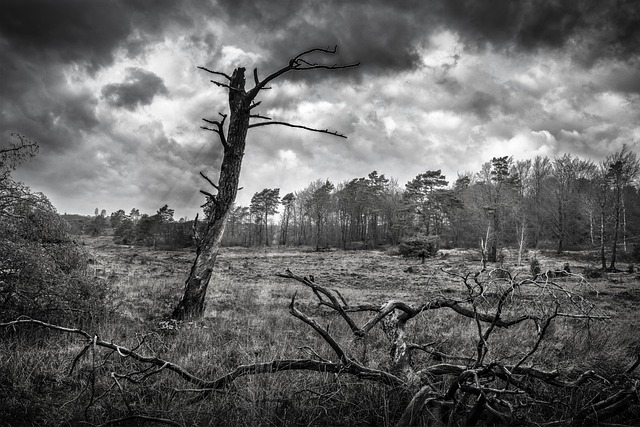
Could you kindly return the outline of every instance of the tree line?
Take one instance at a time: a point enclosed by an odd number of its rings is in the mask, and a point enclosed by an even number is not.
[[[107,215],[107,210],[96,208],[94,217],[66,214],[61,216],[67,223],[72,234],[82,234],[94,236],[105,235],[110,228],[115,243],[119,244],[152,247],[158,249],[166,249],[173,250],[188,247],[194,244],[192,240],[194,221],[190,221],[185,218],[174,220],[174,211],[166,203],[153,214],[142,213],[136,208],[131,209],[128,215],[122,208]]]
[[[309,245],[319,249],[333,247],[347,249],[374,248],[383,245],[395,245],[416,235],[436,236],[442,247],[481,247],[488,261],[497,261],[503,248],[517,248],[519,253],[528,248],[553,249],[560,253],[566,250],[597,249],[603,268],[614,268],[620,251],[629,252],[637,245],[640,234],[640,194],[638,184],[640,165],[636,154],[626,146],[599,163],[568,154],[552,158],[540,156],[527,160],[514,160],[511,156],[496,157],[485,163],[479,172],[459,174],[452,183],[438,170],[426,170],[401,187],[396,180],[374,171],[366,176],[335,184],[327,180],[316,180],[301,190],[280,197],[278,189],[265,189],[254,194],[249,206],[234,206],[230,213],[223,241],[224,245],[258,246],[275,244],[284,245]]]
[[[438,170],[429,170],[419,174],[402,187],[397,180],[374,171],[365,176],[335,184],[328,180],[316,180],[300,190],[280,196],[280,188],[266,188],[254,194],[248,206],[234,205],[229,213],[222,241],[223,246],[311,246],[317,250],[329,248],[354,249],[371,249],[386,245],[397,245],[414,238],[437,243],[439,247],[480,248],[489,263],[499,261],[504,248],[515,249],[520,257],[525,249],[553,249],[559,253],[568,250],[597,250],[599,261],[603,268],[614,268],[622,250],[623,256],[640,257],[640,161],[627,145],[598,164],[567,153],[553,158],[540,156],[527,160],[515,160],[509,156],[496,157],[483,164],[480,171],[459,174],[452,183]],[[165,204],[154,214],[142,214],[135,208],[128,214],[121,209],[108,215],[105,210],[75,227],[76,232],[97,235],[112,227],[115,243],[170,249],[184,248],[193,244],[194,220],[173,219],[174,210]]]

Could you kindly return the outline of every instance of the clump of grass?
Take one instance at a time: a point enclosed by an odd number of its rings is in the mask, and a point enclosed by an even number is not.
[[[590,279],[595,279],[603,277],[604,272],[603,271],[603,270],[593,266],[588,266],[584,268],[583,274],[585,278]]]

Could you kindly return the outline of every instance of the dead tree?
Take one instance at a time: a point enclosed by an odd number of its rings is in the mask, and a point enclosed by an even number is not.
[[[313,62],[312,58],[314,54],[336,54],[337,48],[316,48],[305,51],[292,58],[287,65],[260,80],[257,69],[253,70],[254,88],[245,91],[245,68],[240,67],[235,69],[231,76],[222,72],[209,70],[203,67],[198,67],[220,78],[223,82],[212,80],[212,83],[227,90],[229,97],[229,115],[220,113],[220,120],[203,119],[210,127],[203,125],[203,129],[217,133],[223,149],[223,159],[217,184],[203,174],[203,178],[214,188],[216,194],[206,191],[201,192],[206,195],[208,211],[204,233],[196,238],[196,256],[185,284],[183,297],[173,311],[172,318],[179,320],[202,317],[205,307],[205,297],[224,231],[228,213],[236,199],[247,134],[250,128],[271,125],[279,125],[346,138],[346,136],[334,131],[313,128],[281,121],[275,121],[268,117],[255,113],[255,109],[262,101],[255,101],[258,95],[269,83],[288,72],[318,70],[337,70],[355,67],[360,64],[330,65]],[[228,129],[225,133],[225,121],[229,118]]]
[[[330,346],[342,367],[340,371],[385,384],[414,392],[395,426],[432,425],[592,425],[622,414],[631,408],[638,409],[640,381],[630,375],[640,364],[640,352],[636,356],[636,360],[620,377],[606,378],[590,370],[568,377],[553,369],[546,369],[534,361],[553,323],[558,319],[606,320],[609,316],[599,315],[595,306],[580,295],[555,282],[537,277],[520,279],[501,269],[483,270],[475,275],[451,273],[466,287],[466,296],[460,299],[436,298],[421,304],[411,304],[394,300],[378,305],[349,305],[340,293],[317,284],[315,280],[293,274],[290,270],[278,276],[296,280],[312,290],[320,306],[327,307],[344,320],[356,337],[365,339],[376,325],[380,325],[390,340],[390,365],[386,375],[364,376],[368,368],[346,352],[327,330],[295,307],[295,295],[291,302],[290,313],[314,329]],[[464,318],[472,319],[477,329],[477,339],[473,354],[445,354],[433,347],[436,342],[424,343],[412,342],[407,326],[409,321],[429,311],[449,308]],[[527,323],[532,326],[532,342],[512,348],[512,356],[490,356],[492,346],[491,339],[495,331]],[[553,407],[551,389],[575,391],[586,386],[602,389],[594,399],[580,402],[573,408],[566,408],[560,420],[536,416]],[[360,312],[373,314],[359,326],[351,314]]]

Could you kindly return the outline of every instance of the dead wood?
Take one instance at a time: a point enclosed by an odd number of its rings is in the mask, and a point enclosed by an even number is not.
[[[33,325],[79,336],[85,345],[71,362],[71,372],[81,358],[89,352],[92,358],[92,379],[95,379],[97,348],[109,349],[111,355],[136,361],[141,368],[129,373],[110,373],[116,385],[122,392],[123,400],[132,413],[119,380],[142,383],[163,372],[171,372],[194,387],[177,391],[197,394],[189,400],[190,405],[205,399],[215,392],[227,392],[232,384],[241,377],[289,371],[305,371],[349,376],[390,387],[392,393],[409,392],[411,396],[397,422],[398,426],[418,425],[423,421],[437,416],[436,423],[455,425],[494,424],[510,425],[533,423],[526,416],[553,404],[548,389],[577,390],[589,383],[603,388],[598,397],[562,421],[566,424],[578,426],[594,424],[621,414],[638,403],[638,380],[629,376],[639,363],[634,363],[621,378],[609,379],[591,370],[570,377],[555,369],[549,369],[532,362],[554,321],[563,316],[591,321],[603,319],[588,301],[552,282],[540,283],[530,279],[520,280],[509,276],[502,284],[491,309],[481,309],[490,302],[487,291],[493,285],[479,275],[458,275],[467,293],[464,299],[438,298],[419,304],[393,300],[380,304],[350,305],[341,293],[320,285],[315,279],[299,276],[288,270],[278,277],[295,280],[311,290],[319,305],[333,311],[349,328],[356,340],[365,340],[379,324],[388,338],[391,351],[388,363],[376,364],[385,368],[373,369],[349,354],[349,347],[296,304],[297,293],[293,294],[289,307],[290,314],[314,330],[332,350],[332,356],[322,355],[312,347],[304,346],[305,352],[311,357],[303,359],[284,359],[241,365],[214,379],[201,378],[170,361],[141,353],[142,343],[133,348],[124,347],[77,328],[69,328],[32,319],[24,318],[0,324],[0,328],[15,328],[26,325]],[[473,319],[477,329],[477,339],[471,349],[472,356],[461,354],[448,355],[431,348],[439,342],[413,343],[406,324],[419,316],[441,308],[449,308],[462,317]],[[508,360],[492,357],[491,350],[496,328],[508,329],[529,319],[537,338],[528,347],[523,343]],[[538,292],[540,306],[552,300],[552,308],[511,318],[505,314],[516,290],[527,287]],[[133,415],[104,424],[115,425],[135,419],[146,420],[144,415]],[[91,395],[86,410],[95,402],[94,391],[90,386]],[[362,320],[351,316],[357,312],[369,317]],[[172,420],[156,419],[158,423],[172,424]],[[423,354],[432,354],[433,358],[425,358]],[[428,321],[428,317],[420,316],[421,320]]]
[[[495,284],[486,281],[480,274],[457,274],[467,291],[467,299],[439,298],[420,304],[410,304],[396,299],[380,304],[364,304],[350,305],[337,290],[331,290],[306,277],[295,274],[288,269],[278,277],[296,280],[312,290],[319,305],[335,311],[347,324],[356,337],[365,338],[379,324],[390,339],[391,369],[404,383],[404,388],[417,390],[398,421],[398,426],[416,425],[425,414],[437,407],[439,413],[448,413],[448,417],[455,416],[469,424],[475,424],[484,419],[506,425],[520,424],[524,408],[542,405],[540,389],[542,385],[566,389],[577,388],[590,381],[608,385],[610,381],[592,371],[584,372],[572,380],[554,370],[548,371],[535,366],[525,366],[526,362],[537,353],[551,324],[559,317],[601,321],[609,317],[598,314],[594,306],[579,295],[546,278],[542,283],[531,279],[518,280],[509,274],[501,275],[503,280],[494,309],[480,312],[480,305],[488,302],[487,289]],[[411,357],[413,351],[429,352],[429,344],[412,343],[407,338],[406,323],[422,313],[447,307],[460,315],[474,320],[478,331],[475,357],[442,355],[450,360],[463,360],[467,365],[440,363],[426,366],[414,363]],[[491,337],[496,328],[507,329],[530,319],[538,337],[529,349],[522,348],[522,354],[512,365],[498,360],[486,361],[491,345]],[[531,289],[542,305],[544,300],[552,301],[552,313],[541,310],[515,317],[505,316],[505,308],[512,299],[515,291],[524,288]],[[633,401],[633,394],[619,392],[599,404],[597,408],[600,419],[617,414],[624,405]],[[351,360],[342,347],[323,329],[306,315],[304,321],[315,329],[330,345],[341,360]],[[360,326],[347,313],[373,313]],[[443,390],[435,385],[449,382],[449,386]],[[488,271],[486,276],[493,280],[492,272]],[[581,415],[586,421],[587,415]]]
[[[218,183],[214,182],[201,172],[202,177],[216,190],[215,194],[205,190],[200,190],[206,197],[207,216],[204,231],[196,243],[196,255],[185,283],[183,296],[171,313],[172,319],[183,320],[203,317],[205,309],[205,297],[219,251],[229,212],[235,202],[245,149],[247,136],[249,129],[268,125],[279,125],[345,138],[341,133],[327,129],[319,129],[272,119],[252,111],[262,103],[255,100],[262,90],[266,90],[269,83],[288,72],[319,70],[338,70],[357,67],[359,63],[341,65],[317,63],[310,59],[313,54],[332,55],[337,53],[337,47],[308,49],[291,58],[288,64],[260,80],[257,69],[253,70],[254,87],[246,90],[245,68],[237,67],[231,75],[203,67],[198,67],[202,70],[222,78],[223,82],[211,80],[215,85],[228,91],[229,114],[219,113],[221,120],[202,119],[212,127],[201,127],[217,134],[223,149],[223,156]],[[225,133],[225,122],[228,116],[229,119]],[[251,123],[253,119],[264,120]]]

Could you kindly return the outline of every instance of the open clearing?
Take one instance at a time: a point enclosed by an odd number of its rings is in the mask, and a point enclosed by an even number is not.
[[[90,255],[86,273],[95,277],[96,286],[111,285],[114,316],[96,321],[94,333],[102,339],[174,363],[198,377],[209,380],[223,377],[240,366],[286,359],[336,360],[336,356],[322,336],[288,312],[292,296],[296,296],[296,306],[326,329],[352,358],[371,370],[390,370],[390,341],[382,323],[358,339],[335,312],[319,305],[311,290],[297,281],[276,276],[288,269],[300,276],[312,277],[316,284],[339,291],[350,305],[371,304],[378,306],[392,299],[415,305],[441,298],[464,300],[467,290],[459,276],[480,270],[480,253],[472,250],[444,250],[424,263],[395,255],[393,249],[370,251],[316,251],[306,248],[223,248],[208,291],[206,316],[200,321],[175,323],[165,321],[179,299],[194,255],[191,251],[159,251],[113,244],[110,235],[96,238],[79,237]],[[7,378],[2,399],[8,425],[19,425],[24,416],[41,425],[92,423],[98,425],[131,413],[171,420],[179,425],[219,425],[242,426],[269,425],[396,425],[413,393],[359,379],[352,375],[334,375],[327,372],[291,371],[237,378],[229,388],[202,399],[189,400],[200,393],[172,371],[140,371],[140,365],[112,351],[97,349],[94,358],[78,356],[85,344],[75,336],[52,331],[31,331],[0,343],[0,371]],[[591,314],[609,320],[555,319],[538,351],[526,362],[546,371],[557,371],[570,381],[587,371],[613,378],[632,366],[640,350],[638,307],[640,300],[640,282],[636,273],[610,273],[587,282],[580,275],[596,263],[584,253],[555,254],[536,252],[542,270],[558,270],[568,264],[572,274],[549,280],[596,305]],[[432,369],[444,360],[463,368],[477,352],[478,334],[476,322],[447,308],[423,311],[407,324],[407,338],[429,350],[414,354],[412,364]],[[522,323],[492,333],[487,360],[512,365],[536,343],[535,327]],[[542,312],[552,309],[541,304],[536,295],[516,292],[505,308],[504,316],[513,318],[533,308]],[[573,391],[570,399],[578,410],[590,399],[596,399],[601,387],[594,382],[594,387]],[[510,253],[502,266],[519,279],[530,277],[528,258],[519,267]],[[552,405],[540,401],[528,410],[527,416],[557,421]],[[479,309],[490,313],[500,291],[490,279]],[[568,399],[567,394],[542,384],[540,391],[551,399]],[[351,313],[355,322],[362,325],[373,315],[369,312]],[[151,373],[139,382],[117,380],[117,375],[141,376]],[[639,417],[633,410],[621,422],[632,425]],[[444,393],[452,378],[443,376],[440,387]]]
[[[286,307],[294,293],[305,288],[275,275],[288,269],[299,275],[313,275],[318,284],[339,290],[351,304],[366,303],[382,303],[390,299],[401,300],[410,303],[417,303],[436,296],[457,294],[466,291],[461,282],[446,272],[462,273],[475,272],[481,269],[480,253],[476,250],[441,250],[437,256],[421,264],[419,259],[398,257],[392,250],[366,251],[314,251],[310,248],[286,248],[272,247],[260,249],[234,247],[223,249],[218,259],[208,294],[206,318],[215,317],[239,289],[251,290],[259,295],[259,300],[270,304],[277,302]],[[183,289],[183,285],[194,256],[191,251],[161,251],[112,244],[110,236],[83,239],[93,258],[90,268],[97,277],[106,278],[116,284],[123,300],[119,304],[121,313],[138,320],[162,319],[178,301]],[[553,279],[561,283],[579,287],[589,299],[614,318],[624,322],[635,315],[635,307],[640,301],[640,273],[630,274],[626,272],[627,264],[620,264],[621,272],[605,274],[602,278],[588,279],[586,284],[572,277]],[[542,271],[562,269],[565,264],[569,264],[572,274],[583,276],[586,268],[597,269],[597,256],[583,253],[556,254],[550,251],[537,251],[534,256],[539,260]],[[521,266],[517,266],[516,254],[507,252],[503,267],[516,276],[529,277],[529,255],[523,258]]]

